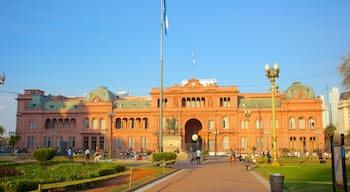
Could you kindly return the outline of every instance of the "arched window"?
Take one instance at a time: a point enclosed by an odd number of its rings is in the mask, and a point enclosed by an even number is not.
[[[148,129],[148,125],[149,127],[148,123],[148,119],[147,118],[143,118],[143,127],[144,129]]]
[[[69,128],[69,119],[64,119],[63,124],[63,128]]]
[[[315,121],[313,117],[310,117],[309,120],[309,128],[311,129],[315,129]]]
[[[226,116],[224,116],[222,122],[222,127],[225,129],[229,128],[229,118]]]
[[[58,120],[54,119],[52,121],[52,128],[57,128],[57,121]]]
[[[98,128],[98,122],[96,118],[93,118],[92,121],[92,127],[94,130]]]
[[[289,128],[291,129],[295,129],[295,118],[294,117],[290,117],[289,122]]]
[[[135,128],[135,122],[134,118],[131,118],[130,121],[130,128],[133,129]]]
[[[46,119],[45,124],[45,128],[47,129],[51,128],[51,120],[50,119]]]
[[[299,123],[299,129],[305,129],[305,121],[304,117],[299,117],[299,121],[298,119]]]
[[[122,124],[122,122],[120,118],[118,118],[117,117],[116,122],[115,128],[120,129],[123,127]]]
[[[76,128],[76,122],[75,118],[72,118],[71,121],[71,128]]]
[[[84,128],[87,128],[85,129],[89,128],[89,118],[85,118],[84,121]]]
[[[182,98],[182,107],[186,107],[186,99],[184,98]]]
[[[106,121],[103,117],[100,121],[101,129],[104,130],[106,129]]]

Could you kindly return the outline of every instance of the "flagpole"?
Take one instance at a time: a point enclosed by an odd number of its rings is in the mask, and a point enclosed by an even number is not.
[[[194,49],[192,49],[192,78],[194,78],[194,68],[195,62],[194,53]]]
[[[160,109],[159,116],[159,152],[163,152],[163,132],[162,134],[163,126],[163,5],[163,0],[159,0],[161,1],[160,6],[160,92],[159,105]]]

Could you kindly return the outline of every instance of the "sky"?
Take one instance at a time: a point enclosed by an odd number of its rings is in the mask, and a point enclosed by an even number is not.
[[[350,0],[296,0],[292,1],[282,0],[224,0],[214,1],[192,0],[166,0],[169,26],[167,35],[163,35],[163,87],[170,87],[192,77],[192,70],[196,79],[216,79],[219,86],[237,85],[241,93],[268,92],[271,85],[265,74],[265,63],[272,65],[277,62],[280,67],[280,75],[276,82],[284,92],[293,82],[300,82],[312,88],[317,95],[326,95],[328,90],[335,86],[343,90],[341,83],[342,78],[337,71],[338,66],[350,50]],[[147,96],[152,88],[160,87],[160,0],[136,0],[132,1],[112,0],[97,1],[87,0],[18,0],[8,1],[2,0],[0,4],[0,74],[5,73],[6,77],[5,85],[0,87],[0,123],[7,131],[15,131],[17,104],[15,98],[26,89],[41,89],[47,94],[81,97],[101,86],[105,86],[113,92],[126,91],[135,96]],[[192,50],[194,52],[195,66],[192,65]]]

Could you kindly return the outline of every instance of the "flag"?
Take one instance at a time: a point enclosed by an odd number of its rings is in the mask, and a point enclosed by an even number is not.
[[[168,18],[166,12],[166,0],[163,0],[163,23],[165,34],[167,35],[168,26],[169,26],[168,22]]]
[[[194,50],[192,50],[192,66],[196,65],[195,64]]]

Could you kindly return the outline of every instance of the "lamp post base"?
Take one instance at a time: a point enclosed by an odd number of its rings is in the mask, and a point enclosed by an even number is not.
[[[279,167],[280,165],[278,161],[273,161],[271,165],[271,166],[275,167]]]

